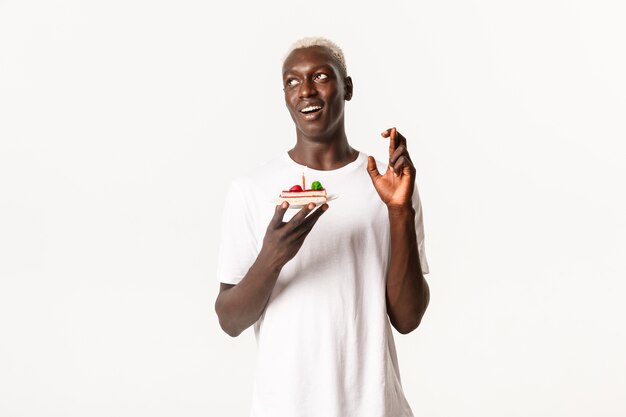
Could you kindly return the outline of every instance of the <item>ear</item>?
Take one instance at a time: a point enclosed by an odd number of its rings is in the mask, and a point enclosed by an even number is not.
[[[344,85],[345,85],[344,89],[345,97],[344,97],[346,101],[350,101],[352,97],[353,93],[353,85],[352,80],[350,76],[346,76],[344,80]]]

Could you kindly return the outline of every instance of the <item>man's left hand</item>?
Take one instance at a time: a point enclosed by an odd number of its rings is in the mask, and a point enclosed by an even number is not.
[[[414,187],[415,175],[416,170],[410,158],[407,148],[406,139],[394,127],[386,130],[381,134],[383,138],[389,138],[389,162],[387,171],[383,174],[378,171],[375,160],[372,156],[368,156],[368,172],[375,188],[382,200],[389,208],[398,207],[412,207],[412,201],[411,199]]]

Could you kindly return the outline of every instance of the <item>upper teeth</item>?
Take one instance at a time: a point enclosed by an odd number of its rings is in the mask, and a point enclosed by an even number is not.
[[[319,106],[309,106],[301,110],[304,114],[305,113],[321,109],[323,107]]]

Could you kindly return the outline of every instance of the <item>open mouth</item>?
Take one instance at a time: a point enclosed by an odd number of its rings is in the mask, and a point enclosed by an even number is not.
[[[322,109],[322,106],[318,105],[310,105],[299,111],[305,115],[307,115],[314,114],[318,112]]]

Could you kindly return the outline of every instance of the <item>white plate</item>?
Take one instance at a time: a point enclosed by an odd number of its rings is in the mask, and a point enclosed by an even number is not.
[[[291,203],[288,209],[300,209],[306,206],[307,205],[299,204],[294,204],[293,206]],[[327,202],[337,199],[339,196],[336,194],[329,194],[327,198]],[[277,206],[281,203],[278,198],[274,200],[274,202]],[[324,203],[319,203],[315,205],[318,206]]]

